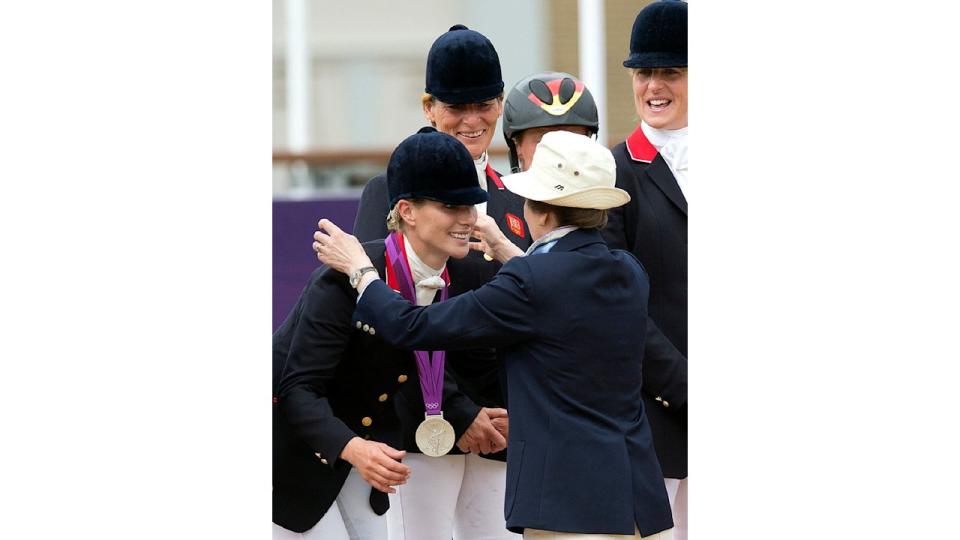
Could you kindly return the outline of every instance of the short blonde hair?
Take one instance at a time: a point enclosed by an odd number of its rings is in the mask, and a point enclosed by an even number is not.
[[[394,231],[398,232],[402,231],[404,222],[398,211],[400,201],[398,201],[388,213],[386,220],[386,224],[388,231]],[[418,207],[423,204],[423,201],[419,199],[399,199],[408,201],[411,204]]]
[[[398,208],[396,205],[387,213],[386,222],[387,230],[391,232],[395,231],[399,232],[402,221],[399,215]]]

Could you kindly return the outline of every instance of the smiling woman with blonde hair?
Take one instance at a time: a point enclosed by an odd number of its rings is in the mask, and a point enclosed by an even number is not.
[[[476,185],[472,160],[465,148],[452,137],[428,127],[404,140],[391,155],[389,194],[395,213],[394,231],[386,238],[363,244],[371,263],[348,276],[324,267],[315,271],[292,313],[274,335],[273,502],[274,539],[303,538],[322,540],[387,540],[389,496],[414,477],[429,486],[430,476],[411,465],[413,452],[431,451],[425,459],[439,460],[474,426],[477,409],[445,374],[444,364],[468,353],[472,362],[476,352],[424,355],[385,344],[371,326],[351,324],[360,278],[372,271],[388,277],[397,288],[406,283],[411,301],[423,306],[480,286],[471,268],[453,262],[469,253],[468,236],[477,218],[474,205],[487,200],[487,194]],[[502,449],[507,441],[491,427],[491,444]],[[422,424],[429,433],[426,441],[416,440]]]
[[[427,54],[424,92],[420,99],[424,117],[439,131],[453,136],[466,147],[474,162],[478,186],[489,194],[490,201],[477,205],[478,214],[491,216],[511,242],[523,248],[531,243],[522,218],[522,200],[505,188],[500,175],[490,164],[488,151],[495,133],[497,122],[503,111],[504,90],[499,55],[491,42],[485,35],[457,23],[436,39]],[[364,187],[353,228],[354,234],[362,241],[386,237],[385,221],[389,210],[387,194],[387,180],[385,175],[379,175],[370,180]]]

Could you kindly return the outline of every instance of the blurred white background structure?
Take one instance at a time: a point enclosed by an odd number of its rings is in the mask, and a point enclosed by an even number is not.
[[[357,196],[365,181],[383,170],[393,147],[426,123],[419,103],[424,86],[426,56],[432,42],[454,24],[461,23],[488,36],[500,55],[506,93],[518,81],[532,72],[551,70],[567,71],[583,79],[594,94],[601,112],[600,140],[611,146],[623,140],[635,125],[629,78],[620,64],[628,48],[630,27],[637,12],[649,2],[616,0],[539,0],[511,1],[425,0],[412,3],[378,0],[345,3],[326,0],[275,0],[273,7],[273,97],[274,197],[299,198],[322,196]],[[490,150],[492,165],[503,173],[509,170],[500,125]]]

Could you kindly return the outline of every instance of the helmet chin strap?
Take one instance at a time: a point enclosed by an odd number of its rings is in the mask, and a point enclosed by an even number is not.
[[[507,138],[506,141],[509,151],[509,156],[511,171],[511,173],[517,173],[521,172],[521,169],[515,144],[513,138]]]

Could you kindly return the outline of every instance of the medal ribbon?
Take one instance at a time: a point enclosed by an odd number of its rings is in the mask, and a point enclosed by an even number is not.
[[[444,375],[445,351],[435,351],[431,353],[427,351],[415,350],[415,354],[425,408],[427,415],[441,414],[443,377]],[[403,236],[397,232],[392,232],[385,240],[387,260],[388,284],[398,290],[403,297],[416,305],[417,301],[416,293],[411,270],[406,256]],[[445,301],[448,296],[448,287],[443,287],[440,294],[440,302]],[[445,282],[449,284],[449,277],[446,268],[442,275]]]

